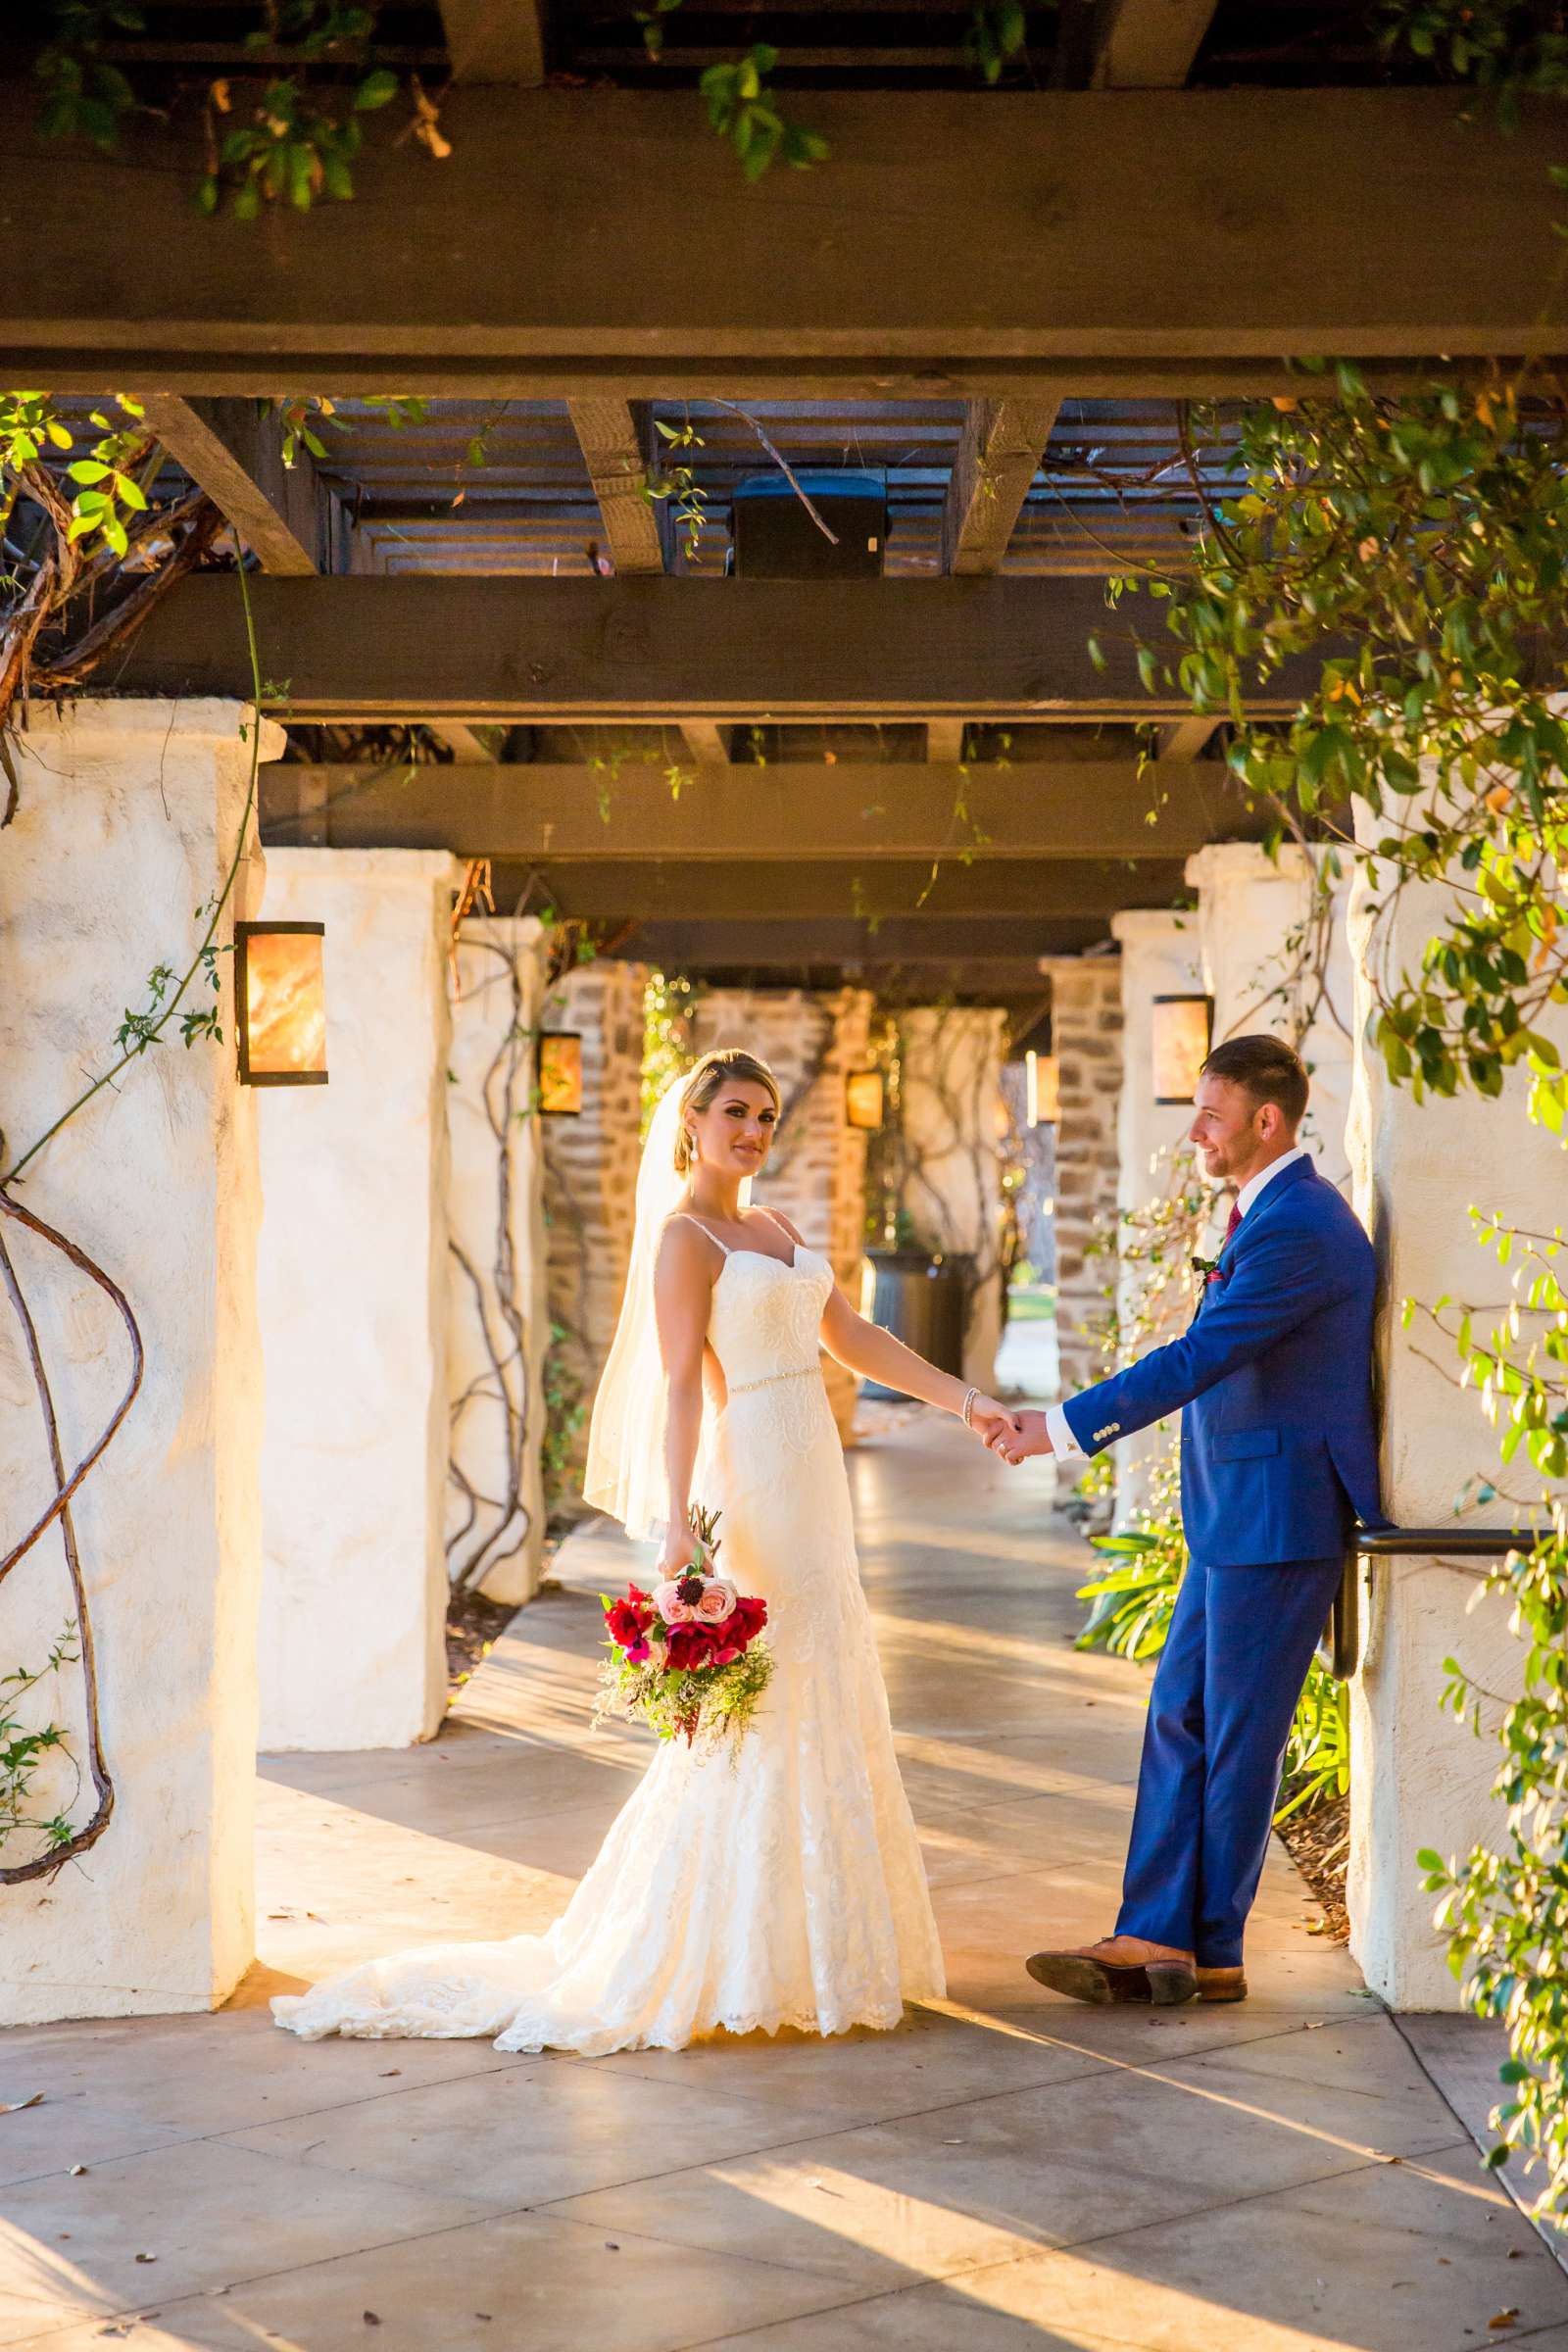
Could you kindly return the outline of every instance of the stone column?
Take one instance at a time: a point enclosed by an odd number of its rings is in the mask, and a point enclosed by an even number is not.
[[[1562,1218],[1565,1161],[1560,1140],[1526,1119],[1527,1076],[1513,1072],[1499,1099],[1414,1097],[1390,1083],[1380,1053],[1363,1044],[1357,1054],[1349,1139],[1357,1208],[1378,1247],[1383,1281],[1378,1349],[1383,1404],[1382,1505],[1394,1524],[1438,1526],[1449,1518],[1470,1475],[1496,1475],[1496,1439],[1472,1391],[1454,1386],[1446,1342],[1402,1325],[1402,1298],[1506,1301],[1507,1278],[1476,1245],[1467,1211],[1472,1202],[1526,1227],[1550,1231]],[[1502,1808],[1489,1794],[1501,1753],[1491,1735],[1499,1710],[1489,1705],[1481,1740],[1439,1709],[1446,1656],[1457,1656],[1480,1686],[1506,1698],[1520,1690],[1521,1653],[1502,1598],[1478,1599],[1475,1578],[1437,1559],[1378,1562],[1371,1571],[1363,1666],[1352,1688],[1351,1842],[1348,1894],[1352,1949],[1370,1986],[1396,2009],[1457,2009],[1461,2002],[1414,1856],[1425,1845],[1453,1856],[1505,1836]],[[1366,967],[1418,970],[1425,946],[1444,920],[1445,887],[1407,884],[1391,918],[1374,926],[1376,893],[1358,872],[1351,894],[1350,940],[1356,966],[1354,1024],[1358,1039],[1373,1002]],[[1501,1499],[1467,1515],[1468,1524],[1508,1526],[1512,1513]],[[1536,1022],[1568,1055],[1568,1020],[1559,1011]]]
[[[1157,998],[1203,993],[1198,918],[1190,911],[1139,909],[1120,912],[1112,920],[1112,931],[1121,948],[1122,1073],[1117,1114],[1118,1210],[1124,1218],[1170,1195],[1177,1174],[1176,1159],[1193,1117],[1190,1102],[1162,1103],[1155,1099],[1153,1061],[1154,1007]],[[1146,1270],[1121,1264],[1117,1276],[1118,1312],[1126,1321],[1142,1298],[1154,1322],[1143,1347],[1155,1347],[1177,1336],[1190,1311],[1190,1300],[1180,1282],[1172,1281],[1154,1302]],[[1116,1519],[1124,1525],[1147,1497],[1149,1465],[1169,1449],[1175,1422],[1116,1442]]]
[[[1213,1039],[1262,1031],[1291,1038],[1310,1071],[1311,1102],[1300,1135],[1317,1152],[1320,1172],[1348,1192],[1350,1168],[1344,1139],[1352,1078],[1352,979],[1346,921],[1348,889],[1341,884],[1325,906],[1305,851],[1291,843],[1282,847],[1274,859],[1256,843],[1210,844],[1187,860],[1186,879],[1199,892],[1199,925],[1207,989],[1214,999]],[[1313,953],[1304,976],[1299,944],[1308,925],[1321,925],[1326,956]]]
[[[1001,1074],[1005,1016],[996,1008],[914,1007],[899,1016],[905,1170],[903,1201],[924,1246],[972,1258],[975,1274],[965,1337],[963,1376],[984,1391],[993,1388],[1001,1327],[1001,1139],[1004,1118]]]
[[[577,1032],[583,1039],[584,1104],[581,1116],[549,1116],[542,1121],[551,1340],[546,1379],[561,1439],[546,1496],[553,1512],[581,1514],[580,1478],[586,1455],[589,1408],[619,1312],[634,1227],[636,1181],[641,1152],[641,1102],[646,966],[605,959],[579,966],[549,990],[542,1014],[544,1028]]]
[[[543,1371],[548,1328],[541,1126],[535,1106],[536,1041],[545,976],[544,931],[536,917],[466,919],[453,968],[453,1019],[448,1104],[450,1136],[448,1381],[451,1422],[446,1532],[451,1580],[500,1601],[522,1602],[537,1589],[545,1525],[541,1449],[544,1436]]]
[[[1118,957],[1093,956],[1043,959],[1053,990],[1053,1046],[1058,1061],[1060,1112],[1056,1144],[1057,1331],[1062,1394],[1069,1395],[1101,1376],[1102,1366],[1094,1332],[1103,1320],[1114,1286],[1114,1247],[1119,1162],[1116,1126],[1122,1068],[1121,974]],[[1108,1245],[1107,1253],[1091,1252],[1089,1245],[1099,1239]]]
[[[73,1504],[97,1659],[103,1748],[117,1795],[108,1828],[78,1868],[6,1889],[0,2023],[208,2009],[227,1997],[253,1957],[253,1817],[262,1392],[253,1269],[260,1205],[253,1095],[237,1086],[228,957],[220,962],[222,1042],[159,1043],[65,1126],[14,1188],[17,1200],[82,1249],[126,1291],[145,1344],[146,1376],[130,1414]],[[91,1078],[114,1062],[121,1010],[146,1007],[149,972],[188,962],[240,842],[254,754],[275,759],[282,735],[264,723],[258,748],[234,703],[85,700],[58,709],[35,702],[16,753],[18,809],[0,844],[0,1159],[12,1165]],[[0,1226],[35,1325],[71,1464],[105,1427],[128,1381],[128,1339],[112,1305],[60,1256],[5,1219]],[[54,1492],[34,1384],[12,1306],[0,1299],[0,1550],[16,1543]],[[0,1588],[0,1674],[39,1666],[73,1612],[58,1529],[43,1537]],[[91,1816],[91,1784],[74,1798],[72,1759],[83,1758],[81,1666],[74,1665],[22,1702],[28,1729],[62,1724],[71,1755],[47,1759],[32,1788],[32,1812]],[[261,864],[252,845],[218,938],[257,908]],[[41,1841],[19,1835],[0,1853],[8,1867],[31,1859]],[[215,1002],[203,977],[188,1002],[195,1010]]]
[[[858,1306],[864,1247],[866,1136],[847,1123],[845,1074],[867,1063],[873,997],[866,991],[848,988],[835,992],[705,989],[693,1004],[693,1046],[699,1054],[726,1045],[743,1045],[770,1064],[784,1092],[785,1115],[768,1168],[754,1190],[756,1201],[788,1215],[811,1247],[829,1255],[835,1277]],[[853,1434],[858,1381],[833,1358],[823,1356],[824,1376],[841,1437],[848,1444]]]
[[[269,1398],[263,1485],[266,1562],[261,1626],[262,1746],[267,1749],[398,1747],[433,1736],[444,1714],[446,1572],[442,1531],[448,1467],[447,1097],[450,1033],[446,974],[457,862],[442,852],[281,848],[270,853],[265,916],[325,922],[328,1086],[271,1091],[260,1109],[265,1212],[258,1281]]]

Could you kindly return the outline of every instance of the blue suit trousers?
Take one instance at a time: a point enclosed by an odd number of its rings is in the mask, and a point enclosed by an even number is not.
[[[1338,1558],[1209,1569],[1191,1561],[1186,1572],[1152,1685],[1117,1932],[1192,1952],[1200,1966],[1227,1967],[1242,1963],[1244,1929],[1261,1875],[1291,1720],[1340,1580],[1343,1562]]]

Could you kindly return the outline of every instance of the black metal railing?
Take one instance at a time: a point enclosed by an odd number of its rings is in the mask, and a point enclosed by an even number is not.
[[[1452,1563],[1501,1559],[1514,1549],[1529,1548],[1537,1539],[1527,1530],[1513,1531],[1451,1526],[1445,1527],[1354,1529],[1322,1647],[1325,1662],[1342,1681],[1356,1672],[1361,1646],[1359,1559],[1431,1556]],[[1465,1569],[1466,1573],[1485,1577],[1487,1569]]]

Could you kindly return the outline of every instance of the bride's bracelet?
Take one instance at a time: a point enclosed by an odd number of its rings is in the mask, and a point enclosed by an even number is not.
[[[978,1389],[972,1386],[967,1389],[961,1408],[961,1417],[965,1427],[972,1430],[972,1413],[979,1395]]]

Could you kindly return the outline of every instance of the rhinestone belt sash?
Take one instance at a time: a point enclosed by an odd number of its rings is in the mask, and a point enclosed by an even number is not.
[[[783,1371],[755,1380],[729,1387],[727,1393],[729,1398],[779,1382],[819,1376],[819,1369],[815,1364],[791,1371]]]

